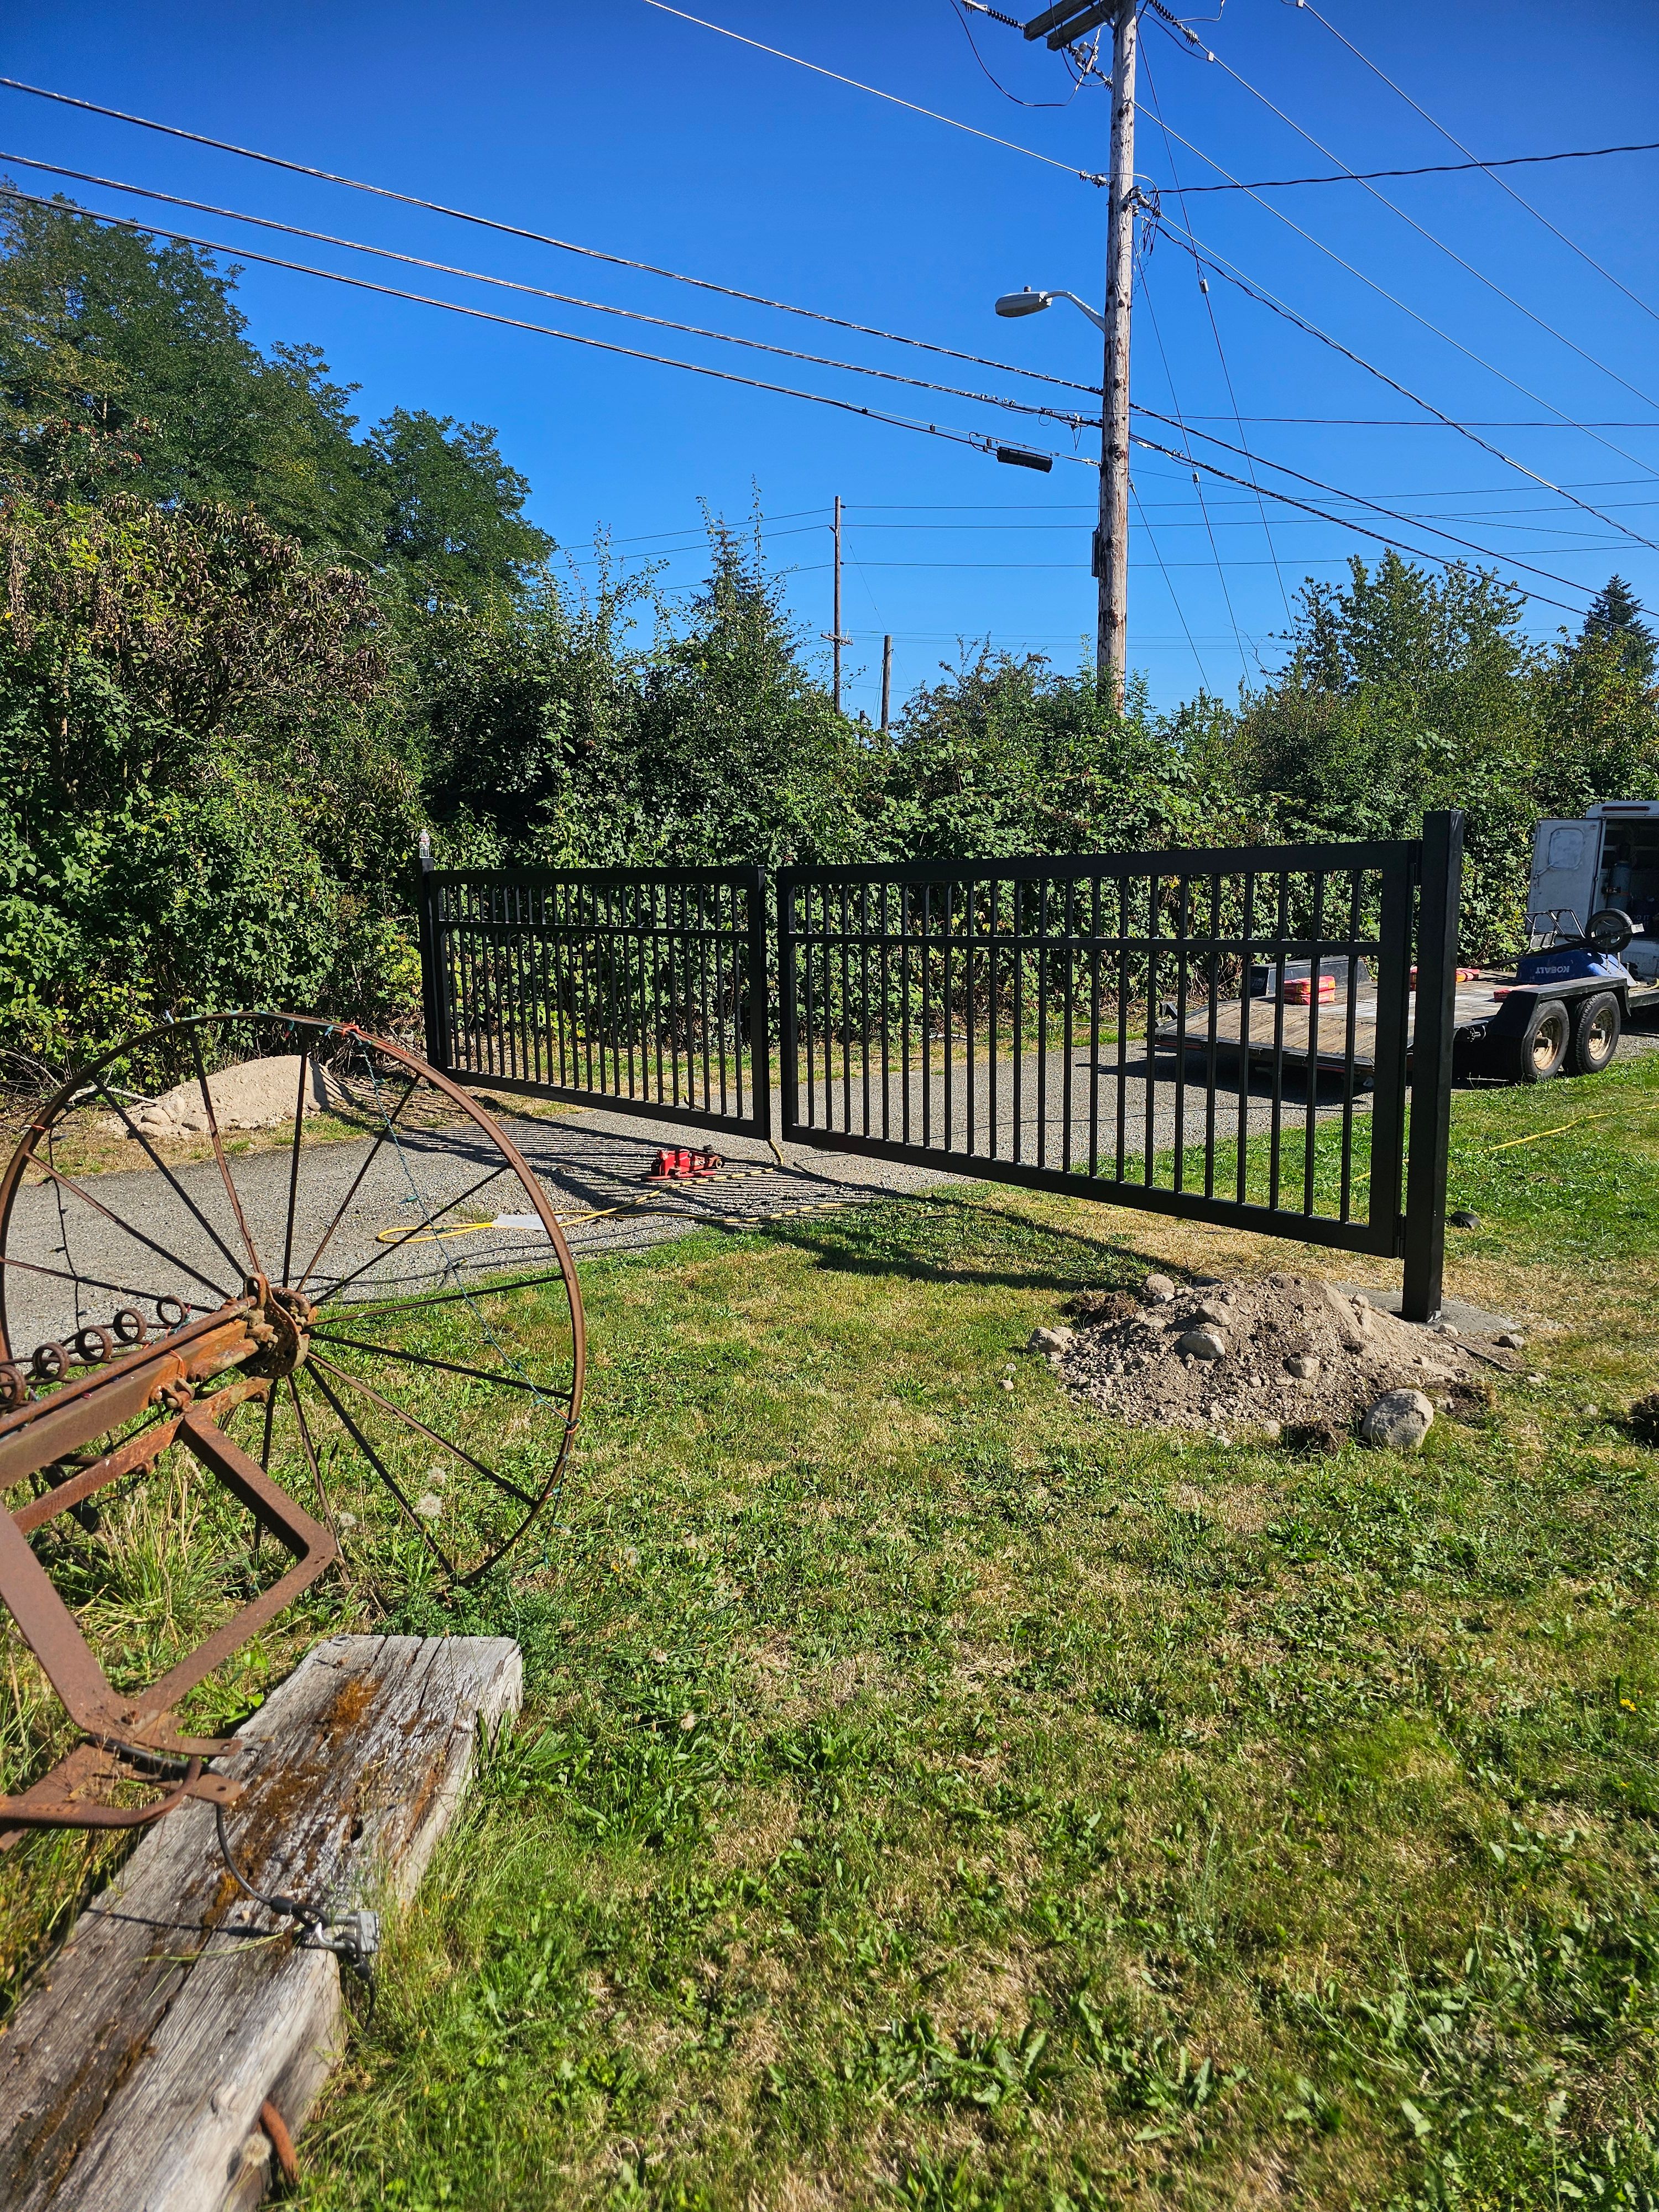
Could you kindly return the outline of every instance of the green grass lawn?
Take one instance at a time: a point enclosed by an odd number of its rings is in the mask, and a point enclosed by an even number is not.
[[[515,1634],[527,1662],[524,1724],[492,1757],[412,1910],[392,1929],[378,2004],[300,2146],[308,2208],[663,2207],[663,2212],[793,2212],[866,2204],[927,2212],[1093,2212],[1097,2206],[1659,2206],[1658,1492],[1653,1456],[1611,1418],[1659,1382],[1659,1054],[1591,1081],[1456,1098],[1452,1198],[1482,1220],[1455,1237],[1449,1289],[1562,1331],[1539,1334],[1480,1425],[1438,1422],[1417,1460],[1347,1449],[1322,1457],[1128,1431],[1068,1400],[1023,1342],[1082,1286],[1135,1284],[1153,1266],[1218,1273],[1285,1268],[1382,1280],[1370,1264],[1073,1201],[975,1187],[586,1264],[592,1390],[561,1520],[456,1613],[409,1602],[390,1626]]]

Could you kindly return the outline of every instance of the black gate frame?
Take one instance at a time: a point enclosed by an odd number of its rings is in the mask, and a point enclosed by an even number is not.
[[[591,1105],[656,1121],[767,1139],[771,1130],[766,876],[757,866],[664,870],[436,870],[422,841],[419,917],[423,1013],[429,1063],[454,1079],[503,1091]],[[621,1042],[629,993],[649,976],[659,1000],[665,957],[672,1005],[684,1018],[684,1047],[671,1038],[665,1076],[660,1030],[653,1054],[643,1039],[637,1066],[632,1043]],[[526,983],[526,957],[564,958],[560,981],[610,1020],[610,1034],[568,1035]],[[733,1039],[729,1073],[725,1045],[710,1048],[710,947],[714,948],[714,1005],[725,988],[746,1004],[746,1022]],[[484,956],[492,950],[504,960],[508,989]],[[730,896],[732,921],[720,920],[721,900]],[[677,972],[685,986],[677,1000],[672,988]],[[479,1036],[489,1041],[483,1054],[471,1048]]]
[[[776,878],[776,944],[783,1139],[823,1150],[883,1158],[1404,1261],[1404,1317],[1431,1322],[1441,1310],[1463,816],[1452,809],[1426,815],[1420,840],[1367,844],[1273,847],[848,868],[784,868]],[[1382,880],[1369,1212],[1364,1221],[1342,1218],[1152,1183],[1150,1168],[1141,1182],[816,1125],[800,1119],[798,896],[810,887],[1156,876],[1176,883],[1217,872],[1310,874],[1358,866],[1376,871]],[[420,897],[422,988],[428,1059],[461,1082],[600,1107],[649,1119],[771,1139],[767,878],[760,868],[603,871],[434,870],[422,842]],[[457,1000],[466,997],[465,939],[507,947],[506,974],[521,986],[524,942],[624,942],[641,959],[644,940],[697,939],[710,890],[747,897],[747,924],[721,935],[747,973],[746,1035],[735,1049],[731,1110],[714,1106],[704,984],[701,1098],[689,1049],[684,1097],[678,1056],[669,1097],[635,1084],[633,1060],[612,1048],[609,1079],[601,1048],[596,1083],[554,1081],[516,1071],[547,1048],[549,1032],[534,1030],[535,1006],[474,981],[475,1006],[497,1042],[484,1056],[458,1048]],[[617,905],[660,893],[665,905],[695,894],[697,915],[641,929]],[[548,919],[548,893],[567,895],[575,911]],[[1285,942],[1259,935],[1240,945],[1247,967],[1252,949]],[[741,1059],[747,1048],[748,1109],[744,1111]],[[1415,1030],[1407,1014],[1416,966]],[[1158,949],[1176,953],[1180,939],[1158,939]],[[1179,1042],[1188,1044],[1183,1001]]]
[[[782,1140],[855,1155],[883,1158],[1405,1261],[1403,1311],[1409,1320],[1431,1321],[1441,1309],[1462,816],[1449,811],[1426,817],[1422,840],[1382,842],[783,869],[777,878]],[[1328,875],[1361,871],[1380,880],[1381,909],[1375,940],[1378,974],[1370,1116],[1370,1194],[1364,1220],[1350,1215],[1347,1158],[1354,1121],[1353,996],[1348,997],[1342,1215],[1316,1214],[1309,1185],[1299,1209],[1184,1188],[1156,1183],[1150,1149],[1139,1179],[1127,1177],[1121,1111],[1113,1172],[1100,1172],[1097,1097],[1091,1108],[1089,1170],[1019,1158],[997,1156],[993,1118],[990,1153],[974,1148],[970,1103],[967,1147],[951,1142],[950,1059],[944,1073],[945,1139],[917,1143],[889,1133],[893,1052],[886,1025],[894,946],[902,947],[908,993],[912,949],[952,953],[1018,958],[1106,950],[1149,961],[1149,1053],[1158,959],[1180,966],[1184,994],[1171,1041],[1177,1054],[1176,1152],[1182,1149],[1182,1103],[1190,1089],[1210,1101],[1218,1096],[1215,1021],[1188,1026],[1183,984],[1224,949],[1248,973],[1254,959],[1332,958],[1343,937],[1262,931],[1220,939],[1200,931],[1095,938],[1073,921],[1075,886],[1145,880],[1176,888],[1172,904],[1185,915],[1194,879]],[[975,939],[949,933],[955,887],[1056,886],[1064,895],[1065,926],[1058,936],[1012,932]],[[844,1001],[863,1007],[863,1033],[850,1055],[843,1030],[837,1075],[830,1020],[821,1017],[825,1118],[817,1120],[811,1052],[803,1064],[802,1013],[813,1023],[812,993],[833,992],[837,955]],[[1279,1030],[1260,1040],[1273,1056],[1272,1139],[1277,1157],[1284,1069],[1297,1064]],[[872,1006],[880,1004],[882,1134],[872,1134]],[[841,923],[802,921],[801,901],[809,893],[840,904]],[[1185,1056],[1208,1043],[1209,1085],[1186,1085]],[[927,934],[928,892],[945,895],[945,933]],[[968,1015],[967,1097],[974,1098],[974,1029]],[[1066,1082],[1076,1038],[1067,997],[1065,1025]],[[861,1083],[864,1129],[852,1127],[851,1094]],[[1249,1089],[1249,1054],[1238,1049],[1240,1104]],[[1310,1065],[1317,1058],[1317,999],[1310,1009]],[[1206,1137],[1206,1185],[1213,1180],[1214,1132]],[[905,917],[921,893],[922,933]],[[893,892],[901,914],[896,934],[887,921]],[[902,1121],[911,1122],[907,1061]],[[878,893],[878,925],[870,926],[871,892]],[[948,1031],[953,1019],[946,983],[943,1014]],[[919,1036],[932,1036],[925,999]],[[1046,1079],[1040,1030],[1036,1082]],[[835,1126],[836,1087],[840,1086],[842,1126]],[[1415,969],[1415,1029],[1408,1012]]]

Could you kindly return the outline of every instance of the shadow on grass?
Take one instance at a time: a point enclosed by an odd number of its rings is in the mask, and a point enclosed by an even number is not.
[[[918,1280],[1054,1291],[1138,1287],[1150,1268],[1166,1269],[1167,1262],[1121,1240],[1032,1221],[935,1189],[921,1195],[878,1201],[814,1221],[778,1221],[746,1232],[807,1252],[826,1268],[860,1275],[903,1275]]]

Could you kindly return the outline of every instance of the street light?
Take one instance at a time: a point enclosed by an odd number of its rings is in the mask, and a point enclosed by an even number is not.
[[[1019,292],[1000,295],[995,302],[995,313],[1006,319],[1018,319],[1045,310],[1054,299],[1064,299],[1072,302],[1103,334],[1107,327],[1104,317],[1078,295],[1067,290],[1036,290],[1028,287]]]

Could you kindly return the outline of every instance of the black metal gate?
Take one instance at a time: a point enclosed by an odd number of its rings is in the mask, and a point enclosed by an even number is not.
[[[778,1036],[783,1138],[1405,1260],[1405,1313],[1426,1321],[1440,1308],[1462,816],[1429,815],[1420,841],[783,870],[776,878]],[[436,872],[424,866],[421,896],[428,1056],[459,1079],[762,1138],[772,1134],[765,878],[759,869]]]
[[[1461,816],[1430,817],[1421,842],[784,870],[778,879],[783,1139],[1157,1210],[1361,1252],[1407,1257],[1407,1313],[1424,1319],[1438,1309]],[[1408,1070],[1412,1100],[1411,1182],[1406,1194]]]
[[[422,858],[421,917],[424,1012],[429,1060],[456,1079],[716,1130],[770,1133],[764,878],[757,867],[662,871],[434,871]]]

